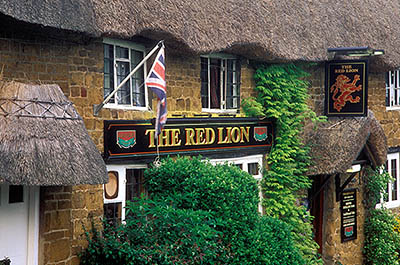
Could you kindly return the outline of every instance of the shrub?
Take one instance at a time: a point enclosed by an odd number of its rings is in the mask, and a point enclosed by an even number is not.
[[[367,264],[382,265],[394,265],[399,264],[398,259],[398,250],[400,250],[400,238],[398,233],[394,231],[394,228],[397,223],[393,214],[386,209],[372,209],[370,212],[365,224],[365,237],[366,235],[364,250],[365,255],[367,260]]]
[[[398,259],[398,253],[400,249],[400,234],[395,230],[398,225],[395,217],[391,211],[383,207],[376,209],[376,205],[382,196],[385,198],[387,194],[386,190],[387,184],[391,179],[390,175],[382,169],[378,169],[374,171],[371,170],[367,171],[366,192],[366,196],[369,200],[367,206],[369,207],[365,223],[365,237],[364,252],[367,264],[380,265],[392,265],[399,264]]]
[[[221,243],[219,232],[214,229],[218,220],[213,219],[209,212],[199,210],[177,209],[164,202],[157,202],[142,198],[135,202],[128,202],[127,209],[127,217],[124,224],[116,228],[112,226],[106,226],[102,236],[97,231],[90,240],[88,248],[82,253],[81,264],[224,264],[229,258],[229,253]]]
[[[161,167],[148,169],[145,174],[147,188],[152,200],[143,198],[137,201],[128,203],[126,223],[117,228],[107,227],[102,235],[95,233],[81,257],[82,264],[240,264],[305,264],[294,246],[289,226],[281,221],[271,217],[261,217],[258,213],[258,192],[257,183],[252,176],[236,167],[225,164],[214,166],[197,158],[178,158],[164,160]]]

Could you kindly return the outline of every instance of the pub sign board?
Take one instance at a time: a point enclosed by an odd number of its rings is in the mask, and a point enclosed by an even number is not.
[[[347,189],[342,192],[341,197],[341,241],[344,242],[356,239],[357,237],[357,214],[356,189]]]
[[[274,137],[273,124],[271,120],[261,120],[253,118],[170,118],[158,138],[159,148],[160,155],[206,155],[230,153],[234,156],[239,156],[244,153],[249,154],[253,154],[264,153],[270,150]],[[104,121],[104,143],[105,159],[109,161],[125,160],[130,159],[153,159],[157,153],[157,144],[155,137],[154,120],[146,120]]]
[[[325,72],[326,77],[325,80],[325,116],[367,116],[368,81],[368,60],[336,60],[334,61],[330,61],[326,63]]]

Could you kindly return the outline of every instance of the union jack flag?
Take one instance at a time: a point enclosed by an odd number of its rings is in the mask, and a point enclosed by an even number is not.
[[[165,70],[164,53],[164,44],[160,49],[153,64],[149,73],[146,79],[146,84],[148,88],[156,94],[158,98],[158,102],[156,124],[156,138],[160,134],[162,129],[166,122],[167,118],[167,113],[166,90]]]

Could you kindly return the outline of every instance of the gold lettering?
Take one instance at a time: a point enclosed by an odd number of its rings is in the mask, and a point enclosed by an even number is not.
[[[245,142],[249,142],[250,141],[249,138],[249,133],[250,127],[240,127],[241,133],[241,141],[239,142],[243,143],[244,142],[244,138],[246,138],[247,141]]]
[[[169,143],[169,129],[164,129],[159,136],[159,147],[170,146]]]
[[[205,128],[206,138],[206,143],[207,145],[212,144],[214,143],[215,139],[215,131],[211,128]]]
[[[149,143],[148,148],[156,147],[155,146],[155,130],[153,129],[148,129],[145,131],[145,135],[148,135],[149,133]]]
[[[204,139],[204,135],[205,131],[204,128],[198,128],[194,129],[196,130],[196,145],[204,145],[206,141],[205,137]]]
[[[190,145],[195,145],[194,139],[194,135],[195,135],[194,129],[190,128],[185,128],[186,138],[185,146]]]
[[[179,139],[180,133],[180,129],[170,129],[171,133],[171,146],[180,146],[181,144],[181,140]]]
[[[232,131],[231,132],[231,138],[233,143],[237,143],[239,142],[241,137],[240,138],[241,134],[240,136],[240,131],[239,127],[233,127]]]
[[[223,130],[224,132],[224,128],[219,127],[218,129],[217,127],[218,131],[218,143],[216,144],[220,144],[227,143],[228,140],[227,137],[228,139],[227,135],[223,141],[222,139],[224,135]]]

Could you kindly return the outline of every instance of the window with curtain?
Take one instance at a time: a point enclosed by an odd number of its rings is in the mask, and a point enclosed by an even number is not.
[[[203,110],[218,110],[222,111],[227,110],[237,110],[240,106],[240,73],[241,69],[240,64],[240,60],[231,56],[229,58],[225,58],[226,56],[210,55],[201,57],[201,97]]]

